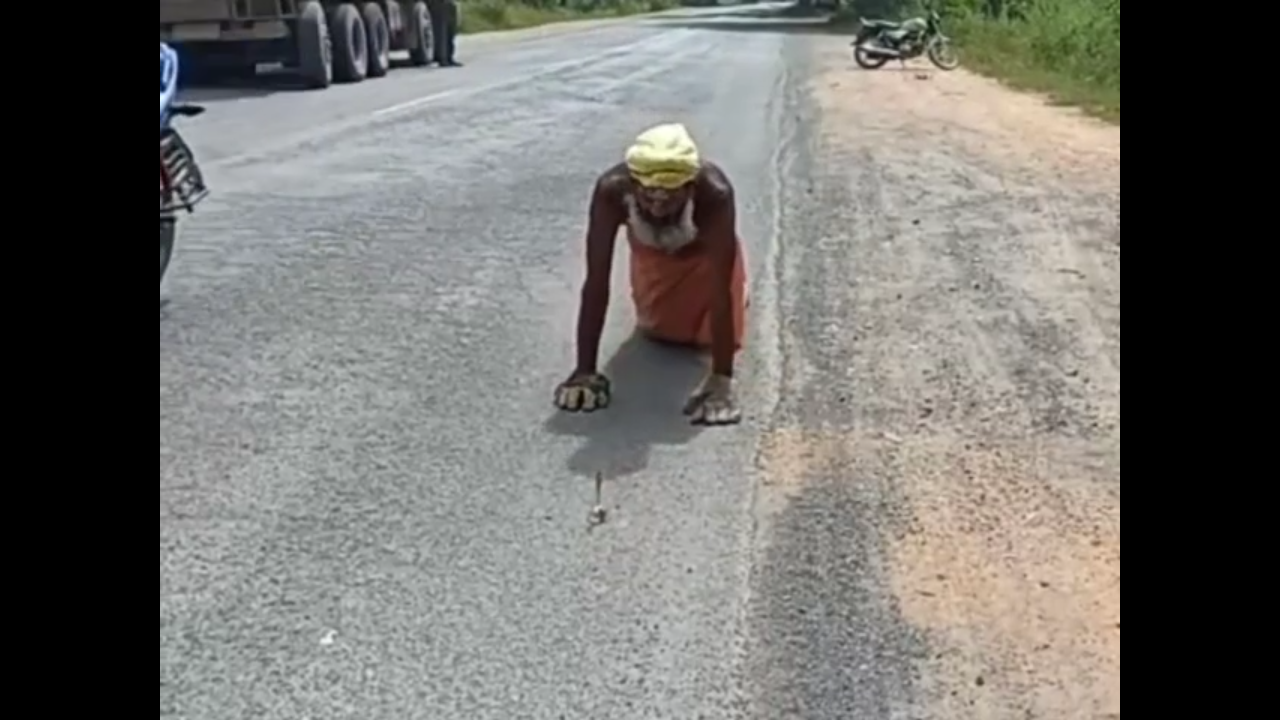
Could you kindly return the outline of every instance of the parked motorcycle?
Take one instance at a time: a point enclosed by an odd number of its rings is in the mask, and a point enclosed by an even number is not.
[[[178,56],[174,50],[162,42],[160,48],[160,278],[162,282],[173,253],[176,233],[177,214],[180,209],[190,212],[208,193],[203,177],[192,152],[180,135],[171,125],[173,117],[195,117],[206,110],[199,105],[175,103],[179,73]]]
[[[961,63],[952,42],[942,31],[940,14],[935,10],[930,10],[926,17],[916,17],[900,22],[860,18],[860,30],[853,44],[855,62],[862,68],[871,70],[878,69],[893,59],[903,61],[926,55],[935,66],[944,71],[955,70]]]

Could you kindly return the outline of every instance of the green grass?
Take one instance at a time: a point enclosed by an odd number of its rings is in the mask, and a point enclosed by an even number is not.
[[[519,2],[515,0],[477,0],[461,3],[460,34],[525,28],[565,21],[618,17],[666,10],[679,6],[678,0],[569,0],[562,6],[556,0]]]
[[[963,64],[971,70],[999,79],[1012,87],[1044,93],[1060,104],[1077,106],[1089,114],[1120,124],[1120,0],[941,0],[944,29],[957,40]],[[862,14],[871,17],[902,19],[918,12],[915,0],[852,0],[831,21],[845,26]]]
[[[1029,3],[1024,16],[1016,19],[996,19],[972,15],[952,21],[948,26],[957,39],[966,65],[976,71],[999,79],[1014,87],[1046,93],[1057,102],[1077,106],[1089,114],[1117,123],[1121,120],[1119,4],[1114,2],[1114,13],[1109,12],[1107,0],[1036,0]]]

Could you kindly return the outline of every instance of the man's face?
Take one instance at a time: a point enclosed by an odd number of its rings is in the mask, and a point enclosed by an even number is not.
[[[647,215],[658,220],[665,219],[674,215],[682,210],[691,197],[693,187],[692,182],[676,189],[652,188],[642,186],[637,182],[634,187],[634,195],[641,210]]]

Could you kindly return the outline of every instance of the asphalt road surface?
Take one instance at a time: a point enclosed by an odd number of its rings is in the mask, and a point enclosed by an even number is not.
[[[305,93],[278,86],[192,92],[210,111],[182,125],[204,163],[215,195],[180,225],[176,257],[160,292],[160,717],[193,720],[829,719],[1119,718],[1119,136],[1110,132],[960,72],[936,77],[850,71],[845,40],[753,15],[750,7],[461,39],[461,70],[402,69],[381,80]],[[647,125],[680,119],[735,181],[752,282],[752,336],[738,382],[747,422],[737,428],[692,429],[678,411],[700,368],[695,357],[631,342],[624,253],[620,253],[602,358],[618,392],[610,410],[581,418],[553,413],[551,391],[571,368],[586,204],[593,180]],[[607,523],[588,529],[596,473],[603,475]]]

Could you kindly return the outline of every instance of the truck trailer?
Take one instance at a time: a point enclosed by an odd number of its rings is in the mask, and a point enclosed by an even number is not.
[[[412,65],[425,66],[433,62],[434,42],[431,10],[427,0],[160,0],[160,40],[177,49],[182,65],[182,76],[194,79],[254,75],[257,65],[278,63],[296,72],[309,88],[327,88],[332,82],[351,83],[384,76],[390,68],[390,51],[407,49]]]

